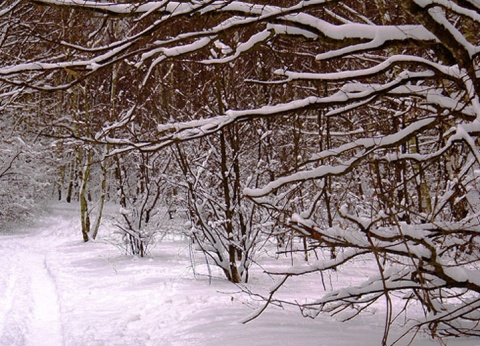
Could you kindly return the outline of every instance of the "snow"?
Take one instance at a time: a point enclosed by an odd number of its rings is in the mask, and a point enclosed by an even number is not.
[[[150,13],[165,6],[167,10],[173,11],[174,9],[178,11],[185,11],[186,9],[190,10],[192,6],[188,4],[184,4],[176,2],[172,3],[164,1],[155,1],[143,3],[123,4],[116,4],[112,2],[84,1],[86,0],[42,0],[43,3],[68,6],[78,6],[101,10],[119,14],[127,14],[132,12],[141,13]]]
[[[101,230],[104,240],[82,243],[78,219],[78,207],[66,204],[56,204],[49,214],[38,218],[32,226],[20,226],[13,231],[0,233],[1,270],[0,275],[0,346],[41,345],[57,346],[148,345],[283,345],[378,345],[382,337],[384,315],[380,305],[359,319],[341,323],[327,316],[310,319],[302,318],[297,309],[285,305],[282,309],[271,306],[257,319],[247,324],[240,322],[262,306],[260,302],[242,292],[240,288],[227,282],[212,267],[213,277],[208,279],[206,267],[199,255],[193,271],[188,239],[172,231],[166,234],[147,258],[127,257],[105,240],[113,228],[106,223]],[[308,301],[319,298],[323,290],[318,273],[289,278],[278,294],[282,299]],[[333,283],[354,284],[374,274],[374,267],[360,261],[357,267],[346,271],[344,275],[334,271],[328,281]],[[248,289],[265,294],[276,281],[263,273],[263,269],[253,267]],[[290,257],[281,257],[275,261],[265,248],[262,262],[268,270],[290,263]],[[448,345],[476,345],[476,340],[458,338],[448,341]],[[413,345],[437,345],[421,335]]]
[[[287,71],[280,69],[276,70],[274,74],[287,77],[287,81],[298,80],[315,80],[334,81],[349,80],[357,78],[367,77],[382,73],[401,63],[414,63],[430,67],[432,69],[451,76],[454,77],[460,77],[460,72],[458,68],[443,65],[435,63],[423,58],[415,56],[403,54],[394,55],[379,63],[373,67],[356,70],[340,71],[332,73],[312,73]]]
[[[253,35],[247,42],[241,43],[236,47],[236,52],[232,55],[224,58],[205,60],[201,62],[205,63],[226,63],[234,60],[244,52],[251,50],[254,46],[259,44],[267,40],[271,36],[271,32],[268,30],[266,30]]]
[[[31,333],[29,334],[28,345],[34,345],[38,346],[43,345],[47,346],[53,344],[62,344],[61,327],[59,320],[59,308],[56,289],[45,267],[41,262],[37,260],[32,263],[37,268],[33,268],[37,274],[32,277],[31,287],[34,306],[33,317]]]

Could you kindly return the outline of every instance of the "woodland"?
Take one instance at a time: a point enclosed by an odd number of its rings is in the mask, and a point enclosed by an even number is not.
[[[282,302],[274,293],[291,277],[317,272],[341,271],[359,258],[371,257],[377,273],[354,286],[329,289],[315,301],[297,305],[307,317],[348,312],[348,319],[356,318],[376,302],[383,302],[386,312],[383,344],[387,344],[390,326],[413,307],[420,306],[424,316],[411,322],[410,331],[427,330],[432,337],[480,336],[480,186],[480,70],[480,2],[476,0],[374,0],[369,2],[330,0],[199,0],[157,1],[9,0],[0,2],[0,228],[13,225],[53,199],[78,204],[83,242],[95,241],[100,231],[106,204],[118,205],[115,226],[125,239],[125,255],[147,257],[155,234],[161,233],[161,218],[185,215],[189,221],[188,235],[211,264],[221,269],[225,279],[235,284],[247,283],[258,250],[268,244],[282,253],[300,251],[306,263],[268,274],[281,278],[265,299],[265,306]],[[402,311],[393,312],[392,298],[402,296]]]

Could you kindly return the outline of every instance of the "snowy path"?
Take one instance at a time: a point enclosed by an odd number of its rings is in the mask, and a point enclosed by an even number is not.
[[[27,340],[27,345],[36,346],[47,346],[62,345],[60,310],[56,288],[47,268],[45,257],[38,257],[38,260],[31,262],[31,269],[37,274],[32,277],[31,286],[31,290],[33,298],[33,317]]]
[[[320,317],[314,320],[302,318],[297,310],[286,306],[282,309],[271,307],[258,319],[246,325],[238,322],[252,313],[252,309],[260,304],[218,275],[209,280],[205,275],[193,276],[188,241],[178,233],[173,232],[154,248],[148,258],[133,258],[124,255],[106,239],[114,229],[107,224],[100,232],[104,239],[94,242],[82,243],[75,206],[58,204],[48,217],[40,218],[34,228],[7,235],[0,233],[0,346],[226,346],[292,346],[351,346],[377,346],[382,336],[383,313],[380,309],[348,323],[339,323],[328,317]],[[300,277],[281,293],[288,299],[297,299],[302,288],[309,296],[315,297],[322,286],[319,277]],[[272,284],[271,280],[258,269],[252,273],[250,286],[255,291],[266,291]],[[466,346],[479,345],[476,339],[448,340],[448,346]],[[421,338],[412,345],[423,346],[439,345],[436,341]],[[196,269],[197,274],[209,272],[199,259]],[[358,267],[346,276],[353,279],[364,269]],[[330,280],[339,280],[335,273]]]
[[[0,252],[2,257],[0,275],[0,346],[8,346],[41,346],[45,345],[54,346],[63,345],[59,302],[55,284],[49,274],[46,264],[46,258],[53,249],[52,242],[54,238],[48,235],[40,229],[32,233],[19,236],[3,236],[0,242]]]

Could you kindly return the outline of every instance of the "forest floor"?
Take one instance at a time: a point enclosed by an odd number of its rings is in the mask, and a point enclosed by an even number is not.
[[[171,231],[163,236],[146,258],[128,257],[108,241],[113,226],[102,227],[99,241],[82,243],[76,208],[72,205],[56,204],[49,213],[39,217],[31,225],[0,233],[0,346],[30,345],[35,346],[77,346],[150,345],[154,346],[183,345],[227,346],[284,345],[347,345],[364,346],[379,345],[383,334],[384,313],[381,306],[350,322],[342,323],[328,316],[321,316],[314,319],[303,318],[294,306],[270,307],[258,318],[246,325],[240,322],[262,306],[261,302],[245,294],[241,288],[227,282],[215,268],[208,268],[202,256],[193,252],[188,239],[177,232],[182,223],[179,217],[166,222],[166,229],[171,226]],[[294,300],[318,297],[323,291],[323,284],[319,275],[310,275],[291,281],[279,294],[284,298]],[[266,293],[275,281],[265,274],[260,266],[253,266],[248,287],[254,292]],[[343,276],[334,273],[327,281],[354,280],[366,276],[372,269],[360,262],[358,266]],[[287,265],[292,259],[286,256],[275,259],[274,249],[264,248],[261,262],[264,267]],[[446,340],[447,345],[479,346],[480,340],[468,339]],[[412,345],[439,345],[439,342],[420,334]],[[394,330],[392,340],[399,332]],[[408,343],[406,338],[400,345]]]

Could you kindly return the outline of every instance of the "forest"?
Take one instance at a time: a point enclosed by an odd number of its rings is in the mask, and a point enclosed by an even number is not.
[[[94,241],[102,231],[105,206],[116,204],[115,228],[123,237],[125,255],[144,257],[160,232],[163,218],[186,217],[190,224],[186,233],[212,266],[219,267],[226,280],[239,285],[247,283],[259,249],[268,246],[276,247],[279,253],[300,253],[305,263],[267,273],[280,279],[263,300],[265,305],[283,303],[274,293],[291,278],[312,273],[340,272],[360,258],[371,257],[376,274],[350,287],[334,287],[307,304],[298,302],[301,313],[308,317],[348,313],[348,320],[358,317],[379,301],[385,306],[385,329],[382,344],[388,344],[389,328],[413,307],[421,306],[422,318],[409,321],[409,332],[427,331],[433,338],[480,336],[480,152],[479,148],[480,122],[480,2],[476,0],[375,0],[367,2],[348,0],[163,0],[159,1],[7,0],[0,3],[0,229],[30,216],[51,200],[78,203],[83,242]],[[401,311],[393,311],[392,299],[403,297]]]

